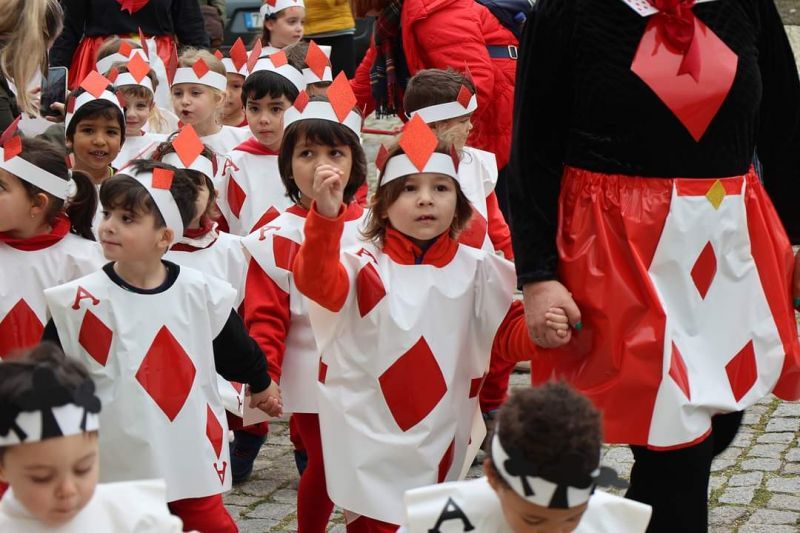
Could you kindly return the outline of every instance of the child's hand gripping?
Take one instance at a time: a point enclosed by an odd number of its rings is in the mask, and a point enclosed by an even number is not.
[[[322,215],[329,218],[334,218],[338,216],[340,208],[343,202],[343,197],[344,189],[346,184],[343,178],[343,172],[339,169],[330,165],[324,164],[319,166],[315,169],[313,185],[314,197],[317,211]]]
[[[272,417],[277,417],[282,416],[282,404],[280,388],[274,379],[266,390],[256,393],[250,393],[250,407],[260,409]]]

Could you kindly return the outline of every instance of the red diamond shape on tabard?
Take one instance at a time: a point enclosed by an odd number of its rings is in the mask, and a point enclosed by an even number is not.
[[[42,323],[24,299],[20,299],[11,309],[0,322],[0,358],[6,357],[15,350],[25,348],[36,345],[41,338],[44,327]]]
[[[357,299],[360,316],[363,317],[371,311],[383,298],[386,294],[385,288],[377,271],[372,263],[367,263],[359,272],[356,279]]]
[[[484,374],[484,375],[478,378],[473,378],[470,383],[469,398],[474,398],[479,394],[487,375],[488,374]]]
[[[437,482],[441,483],[445,480],[453,462],[454,454],[455,438],[450,444],[444,454],[440,462],[438,467]]]
[[[673,341],[672,346],[672,351],[670,364],[669,375],[672,379],[685,395],[687,399],[691,400],[691,393],[687,370],[684,360],[677,347]]]
[[[700,58],[700,70],[698,80],[688,73],[680,74],[684,55],[667,46],[660,38],[657,17],[651,17],[630,68],[661,100],[684,126],[696,142],[701,139],[727,97],[733,83],[738,67],[738,56],[710,29],[696,16],[693,48],[697,47]]]
[[[250,230],[251,233],[261,228],[279,216],[280,212],[272,205],[267,211],[265,211],[259,219],[253,226]]]
[[[95,361],[102,366],[106,366],[113,336],[113,332],[93,313],[87,309],[84,315],[79,332],[78,342]]]
[[[339,121],[343,122],[352,111],[357,102],[349,82],[344,72],[340,72],[328,88],[326,94],[331,105]]]
[[[379,382],[383,396],[394,419],[402,431],[406,431],[414,427],[430,413],[447,392],[446,382],[439,366],[424,337],[420,337],[417,343],[396,360],[379,378]]]
[[[164,325],[155,337],[142,362],[135,376],[137,380],[169,419],[173,421],[184,405],[192,388],[196,372],[195,366],[180,344]]]
[[[406,124],[398,144],[399,144],[408,158],[420,172],[424,171],[425,166],[438,145],[438,140],[436,136],[419,115],[415,114]]]
[[[731,389],[737,402],[741,400],[745,395],[753,386],[757,379],[757,364],[752,339],[731,359],[725,367]]]
[[[275,265],[279,268],[289,271],[292,269],[293,262],[300,248],[300,245],[294,241],[280,235],[275,235],[273,238],[273,253],[275,260]]]
[[[240,217],[240,213],[244,202],[247,196],[245,192],[235,180],[230,176],[227,189],[227,202],[230,209],[234,216],[238,218]]]
[[[474,248],[481,249],[486,239],[488,228],[488,224],[485,217],[473,206],[472,213],[466,228],[458,235],[458,242]]]
[[[699,255],[691,271],[691,277],[701,297],[705,298],[715,275],[717,266],[717,262],[714,249],[709,241]]]
[[[320,358],[319,364],[318,375],[318,379],[319,383],[324,384],[325,384],[327,375],[328,365],[323,362]]]
[[[209,405],[207,405],[206,435],[214,450],[217,458],[219,458],[222,450],[223,438],[223,429],[216,416]]]

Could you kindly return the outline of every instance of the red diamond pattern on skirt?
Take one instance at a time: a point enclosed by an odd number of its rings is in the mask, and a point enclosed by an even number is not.
[[[438,469],[437,482],[440,483],[444,481],[451,466],[452,466],[454,453],[455,438],[450,444],[444,454],[439,464]]]
[[[234,216],[239,218],[242,207],[247,195],[238,183],[231,177],[230,177],[227,189],[227,201],[230,209]]]
[[[469,398],[474,398],[479,394],[487,375],[485,372],[484,375],[478,378],[474,378],[471,380],[469,394]]]
[[[477,210],[473,206],[471,217],[467,226],[458,236],[458,242],[474,248],[481,249],[485,241],[488,229],[488,224],[486,218]]]
[[[391,414],[401,430],[405,432],[415,426],[427,416],[445,395],[447,388],[442,372],[424,337],[420,337],[417,343],[396,360],[379,378],[380,387]]]
[[[206,434],[216,454],[217,458],[219,458],[222,450],[223,438],[223,429],[216,416],[209,405],[207,403],[207,413]]]
[[[88,309],[87,309],[84,315],[79,332],[78,342],[94,360],[102,366],[106,365],[110,349],[113,333],[101,320]]]
[[[752,387],[755,383],[757,379],[757,364],[752,339],[729,361],[725,368],[733,394],[738,403]]]
[[[319,383],[325,384],[327,374],[328,366],[328,365],[323,362],[320,358],[319,364],[318,375],[318,379]]]
[[[692,399],[686,366],[681,354],[674,342],[672,344],[672,351],[670,364],[669,375],[682,391],[688,400]]]
[[[276,218],[281,214],[273,205],[268,210],[264,212],[260,218],[254,225],[251,229],[251,232],[256,231]]]
[[[290,271],[292,267],[294,259],[299,251],[300,245],[294,241],[280,235],[275,235],[273,239],[273,254],[276,266],[284,270]]]
[[[357,299],[360,316],[363,317],[371,311],[380,301],[386,294],[386,292],[380,276],[372,263],[367,263],[359,272],[356,279]]]
[[[192,387],[196,372],[193,362],[166,326],[162,326],[147,352],[135,376],[137,380],[169,419],[172,422],[181,410],[187,399]]]
[[[717,266],[717,261],[715,256],[715,252],[710,242],[708,242],[701,252],[694,264],[691,271],[691,276],[695,285],[701,296],[704,299],[709,289],[715,275]]]
[[[11,309],[0,322],[0,358],[5,357],[15,350],[32,346],[37,344],[41,338],[44,327],[39,319],[24,299],[20,299]]]

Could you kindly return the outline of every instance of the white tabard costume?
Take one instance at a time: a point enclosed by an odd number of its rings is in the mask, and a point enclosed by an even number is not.
[[[293,203],[288,197],[278,169],[277,155],[256,154],[236,149],[227,154],[229,159],[226,163],[222,181],[219,185],[218,205],[228,225],[231,234],[246,236],[259,227],[275,218]]]
[[[201,141],[219,155],[224,155],[232,150],[252,135],[248,127],[236,127],[223,125],[220,131],[214,134],[204,136],[200,137]]]
[[[179,518],[170,514],[166,504],[166,489],[163,480],[148,480],[103,484],[97,485],[93,496],[86,506],[69,522],[59,527],[48,526],[32,516],[15,497],[11,488],[0,502],[0,531],[7,533],[90,533],[94,532],[123,533],[179,533],[183,531],[182,523]]]
[[[447,483],[425,487],[408,491],[405,496],[407,515],[404,527],[397,533],[457,533],[471,531],[482,533],[512,533],[511,529],[504,517],[498,497],[486,477],[473,480]],[[651,510],[650,506],[596,490],[589,500],[589,504],[575,532],[580,533],[644,533],[650,520]]]
[[[146,478],[163,478],[167,481],[167,501],[216,495],[230,488],[227,422],[217,387],[212,342],[223,329],[235,302],[235,291],[227,283],[187,267],[181,267],[177,279],[168,289],[156,294],[139,294],[122,288],[101,271],[49,290],[45,293],[64,351],[85,363],[97,387],[97,394],[103,404],[100,438],[102,481],[124,481]]]
[[[328,493],[335,503],[351,512],[399,525],[406,518],[401,500],[406,490],[460,477],[466,459],[472,426],[478,409],[478,389],[489,364],[490,351],[495,335],[511,304],[514,285],[514,265],[495,255],[461,245],[447,266],[398,264],[371,244],[342,254],[341,261],[349,276],[350,290],[343,308],[335,314],[315,304],[308,305],[311,322],[322,357],[319,372],[319,413]]]
[[[3,273],[0,282],[0,359],[16,349],[38,344],[49,315],[43,290],[62,284],[100,269],[105,261],[99,244],[68,233],[60,241],[40,249],[25,251],[0,242],[0,263]]]
[[[154,133],[144,133],[143,135],[137,136],[127,136],[121,148],[119,153],[112,163],[112,167],[119,170],[125,167],[129,161],[136,159],[149,159],[151,155],[160,143],[166,140],[167,136]]]
[[[281,367],[280,385],[285,413],[319,413],[316,391],[319,370],[320,354],[313,335],[307,309],[308,303],[295,286],[291,269],[291,262],[304,239],[305,209],[290,206],[287,211],[243,240],[243,244],[256,263],[278,288],[289,295],[291,321],[285,341],[285,352]],[[360,242],[360,231],[367,213],[363,212],[358,218],[345,222],[341,242],[343,249],[357,246]]]
[[[459,242],[491,252],[495,250],[488,233],[488,210],[486,198],[494,190],[498,176],[495,154],[467,146],[463,150],[459,163],[458,170],[459,183],[462,191],[473,206],[473,213],[467,228],[459,236]]]

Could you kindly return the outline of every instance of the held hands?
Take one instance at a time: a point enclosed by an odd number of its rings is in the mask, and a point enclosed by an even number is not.
[[[272,417],[277,417],[282,416],[282,404],[280,388],[277,383],[273,380],[267,389],[258,393],[250,393],[250,407],[260,409]]]
[[[341,204],[343,203],[343,195],[345,186],[343,172],[339,169],[330,165],[324,164],[319,166],[315,169],[313,185],[314,198],[317,210],[320,214],[328,218],[334,218],[338,216]]]
[[[544,281],[526,284],[523,288],[523,294],[526,320],[530,337],[536,345],[542,348],[556,348],[567,344],[571,339],[572,331],[571,327],[577,329],[581,328],[581,314],[569,291],[559,281]]]

